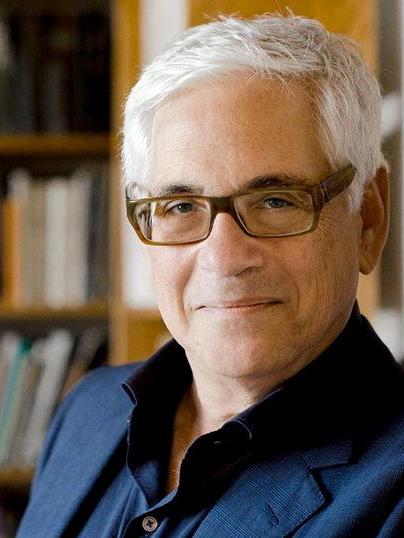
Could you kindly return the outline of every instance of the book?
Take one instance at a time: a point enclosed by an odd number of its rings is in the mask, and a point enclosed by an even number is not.
[[[98,174],[94,174],[92,178],[92,184],[88,212],[89,216],[88,245],[88,256],[87,260],[88,270],[88,299],[98,299],[106,297],[108,293],[109,271],[109,229],[108,216],[109,212],[108,205],[108,181],[107,177],[108,171],[105,169]]]
[[[83,169],[79,169],[74,172],[68,182],[67,221],[68,234],[66,240],[66,263],[68,266],[66,273],[66,302],[73,304],[81,304],[85,303],[88,297],[88,257],[89,235],[90,216],[89,212],[90,200],[90,192],[92,180],[90,173]]]
[[[78,340],[69,369],[59,396],[59,400],[62,400],[67,395],[86,372],[92,368],[100,350],[104,345],[107,340],[107,335],[105,329],[98,327],[89,327],[83,331]]]
[[[24,449],[25,433],[28,427],[35,398],[41,376],[43,373],[43,366],[42,361],[37,358],[40,357],[46,342],[44,337],[34,341],[27,352],[23,367],[21,374],[21,380],[17,388],[18,392],[12,418],[11,419],[13,424],[7,449],[2,464],[11,467],[22,467],[23,463],[21,456]]]
[[[32,191],[32,184],[33,180],[28,171],[22,168],[16,168],[10,172],[7,178],[8,189],[9,193],[7,197],[19,206],[20,221],[19,226],[20,242],[13,247],[18,251],[16,256],[20,265],[20,284],[19,297],[21,304],[30,304],[32,301],[32,267],[33,249],[31,233]]]
[[[40,77],[40,64],[38,54],[39,32],[39,19],[32,14],[28,15],[13,15],[11,23],[14,27],[17,66],[15,92],[13,112],[9,131],[16,133],[30,133],[35,132],[38,128],[38,118],[41,112],[38,103],[37,89],[38,77]]]
[[[48,305],[54,307],[61,307],[65,305],[67,301],[66,285],[67,283],[67,272],[69,269],[69,261],[67,257],[68,228],[68,184],[65,178],[61,177],[55,177],[47,182],[45,192],[45,232],[44,279],[45,283],[44,290],[44,302]],[[70,263],[75,263],[72,259]]]
[[[42,111],[40,119],[40,130],[53,133],[63,133],[73,129],[73,120],[75,111],[72,107],[72,92],[75,84],[81,85],[81,80],[73,80],[73,69],[72,60],[75,50],[78,46],[78,41],[76,29],[76,17],[66,16],[61,13],[49,15],[44,15],[40,18],[41,38],[39,43],[41,62],[41,77],[39,93],[40,107]]]
[[[20,247],[22,238],[21,222],[22,218],[20,205],[18,200],[8,197],[0,202],[1,224],[0,235],[1,233],[1,257],[0,255],[1,265],[2,300],[9,305],[18,306],[21,302],[21,272],[22,268],[21,253]]]
[[[72,90],[74,106],[73,122],[72,129],[90,132],[109,132],[110,104],[110,43],[109,20],[108,16],[101,12],[91,11],[77,16],[78,47],[72,63],[75,65],[74,78],[75,82],[72,86]]]
[[[22,384],[25,362],[29,349],[29,342],[25,339],[21,339],[18,347],[9,364],[7,380],[7,385],[0,414],[0,465],[4,465],[7,461],[9,445],[12,441],[14,429],[18,418],[18,409],[22,391]]]
[[[4,410],[5,404],[5,397],[8,384],[8,381],[11,363],[19,348],[20,344],[20,336],[16,333],[12,331],[7,331],[0,336],[0,416],[2,418],[2,410]]]
[[[0,86],[1,90],[0,95],[0,133],[6,134],[11,131],[13,121],[14,103],[14,98],[16,83],[15,77],[16,73],[15,51],[11,39],[11,30],[9,22],[5,16],[0,18]]]
[[[30,303],[34,305],[42,304],[44,295],[45,285],[44,274],[46,230],[46,216],[45,212],[46,196],[44,181],[39,178],[35,178],[32,182],[30,187],[30,202],[27,216],[29,228],[29,233],[30,239],[29,243],[30,277]]]
[[[24,465],[31,465],[35,463],[39,455],[40,450],[47,428],[50,419],[54,411],[66,372],[74,341],[72,334],[66,330],[62,329],[55,329],[48,336],[39,356],[36,358],[43,364],[43,372],[40,378],[35,395],[28,423],[28,427],[25,433],[23,441],[23,451],[21,455],[21,460]]]

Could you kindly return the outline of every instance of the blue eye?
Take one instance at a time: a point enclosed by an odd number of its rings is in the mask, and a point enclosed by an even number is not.
[[[270,198],[266,198],[264,202],[265,206],[270,208],[273,209],[278,209],[292,206],[293,204],[286,200],[281,198],[272,197]]]

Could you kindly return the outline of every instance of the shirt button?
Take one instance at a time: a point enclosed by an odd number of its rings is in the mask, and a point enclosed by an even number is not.
[[[156,530],[158,526],[158,521],[152,516],[146,516],[142,521],[142,526],[144,530],[148,532],[152,532]]]

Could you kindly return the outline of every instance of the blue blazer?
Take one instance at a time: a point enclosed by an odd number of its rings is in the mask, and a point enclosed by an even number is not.
[[[363,317],[361,333],[350,342],[349,352],[340,353],[334,349],[336,359],[323,370],[314,363],[299,373],[295,399],[280,401],[280,415],[268,418],[268,436],[289,438],[289,443],[281,450],[274,450],[260,461],[247,465],[209,512],[194,535],[198,537],[284,537],[291,536],[315,538],[372,537],[388,538],[404,536],[404,373]],[[18,538],[54,538],[62,536],[81,504],[92,490],[102,470],[127,433],[127,421],[132,409],[132,403],[119,385],[139,366],[134,364],[121,367],[101,368],[88,375],[61,405],[48,433],[33,485],[31,499],[18,533]]]

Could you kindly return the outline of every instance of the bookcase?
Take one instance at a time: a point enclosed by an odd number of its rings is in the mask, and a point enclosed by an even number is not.
[[[135,309],[127,307],[123,279],[123,205],[119,156],[122,104],[138,73],[140,62],[140,0],[69,0],[3,0],[0,11],[0,86],[9,84],[8,96],[0,97],[0,109],[8,108],[6,98],[12,103],[18,120],[0,112],[0,275],[0,334],[14,331],[31,342],[52,334],[63,340],[63,330],[72,335],[76,346],[79,339],[99,344],[95,364],[105,361],[113,365],[148,356],[167,332],[156,309]],[[338,13],[327,0],[286,2],[295,12],[320,18],[332,29],[350,34],[360,42],[369,61],[376,66],[376,2],[356,3],[347,0],[339,3]],[[188,23],[194,25],[206,21],[205,15],[238,12],[245,16],[279,10],[279,1],[184,0]],[[18,512],[23,504],[18,499],[26,497],[33,470],[31,465],[3,465],[0,469],[0,506],[13,507]],[[370,315],[378,301],[378,280],[376,276],[361,284],[361,305]],[[1,56],[17,39],[22,26],[24,30],[23,53],[6,61]],[[41,276],[37,259],[46,259],[46,251],[57,265]],[[36,211],[30,195],[23,203],[9,193],[30,191],[34,182],[33,198],[39,201]],[[30,222],[50,214],[49,220],[30,227],[23,223],[28,211]],[[73,241],[59,234],[57,228],[67,228],[77,239]],[[27,293],[29,280],[36,282],[37,294]],[[88,201],[79,211],[72,201],[84,198]],[[46,199],[59,199],[57,209],[46,206]],[[59,287],[61,271],[68,288],[62,293]],[[38,239],[38,230],[45,230],[50,240]],[[82,224],[73,231],[67,223],[79,220]],[[19,62],[23,69],[19,74],[12,70]],[[21,246],[28,242],[29,257]],[[84,246],[80,230],[85,232],[87,239]],[[6,37],[9,18],[12,30]],[[89,88],[83,88],[86,77]],[[32,178],[23,177],[26,170]],[[67,245],[64,252],[61,245],[64,241]]]
[[[0,509],[0,531],[12,534],[12,530],[2,528],[7,520],[2,510],[20,512],[26,500],[34,468],[27,455],[16,463],[11,456],[17,453],[15,442],[3,432],[20,428],[32,419],[32,415],[20,415],[18,423],[7,415],[7,406],[12,409],[18,394],[20,410],[23,406],[34,415],[34,409],[44,405],[35,401],[35,393],[30,394],[30,386],[35,387],[35,375],[45,377],[58,383],[58,393],[62,390],[63,381],[74,369],[72,384],[89,365],[116,364],[149,356],[164,328],[157,310],[128,310],[123,301],[120,228],[123,218],[123,210],[119,160],[121,105],[138,72],[138,2],[131,0],[70,0],[3,0],[0,6],[0,345],[0,409],[0,432]],[[60,351],[59,375],[53,359],[51,368],[38,360],[20,379],[10,366],[17,368],[15,356],[20,353],[20,364],[29,352],[32,356]],[[20,385],[8,395],[6,384],[13,375]],[[7,350],[14,353],[14,359],[4,365]],[[55,392],[52,397],[54,406],[61,396]]]

